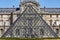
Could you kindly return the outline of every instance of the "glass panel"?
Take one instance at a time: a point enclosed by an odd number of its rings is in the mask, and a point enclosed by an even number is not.
[[[20,35],[20,30],[18,29],[16,29],[16,35]]]
[[[40,29],[40,35],[44,35],[44,30],[42,29]]]

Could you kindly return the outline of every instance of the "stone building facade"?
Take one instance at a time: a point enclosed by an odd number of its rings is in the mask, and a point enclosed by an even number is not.
[[[45,6],[44,8],[40,8],[40,6],[38,2],[36,2],[36,0],[34,0],[32,1],[32,0],[30,0],[28,1],[26,0],[25,2],[24,0],[21,0],[20,8],[0,8],[0,37],[33,37],[34,36],[34,37],[59,37],[60,36],[60,8],[46,8]],[[26,26],[28,25],[28,27],[25,28],[28,28],[26,29],[28,31],[30,29],[30,31],[25,33],[31,33],[28,35],[25,34],[25,36],[22,35],[23,34],[22,29],[25,30],[23,29]],[[35,26],[33,26],[35,21],[32,21],[33,20],[33,18],[37,20],[37,22],[36,22],[37,24],[36,25],[39,25],[39,27],[37,26],[35,27]],[[22,26],[23,28],[21,28],[21,25],[25,22],[27,24]],[[18,33],[13,30],[17,29],[16,31],[20,32],[20,33]],[[35,30],[35,32],[36,34],[34,34],[34,31],[32,32],[32,30]],[[45,35],[44,35],[44,30],[45,30]],[[22,23],[20,24],[20,20]],[[20,28],[21,31],[18,30]],[[24,15],[21,17],[21,15]],[[26,13],[25,15],[24,13]],[[26,15],[28,16],[26,17]],[[20,16],[21,18],[19,18]],[[38,21],[39,19],[40,21]],[[19,26],[18,28],[17,26]],[[32,27],[34,28],[32,29]],[[20,36],[18,36],[20,34]],[[33,33],[34,35],[32,35]],[[39,32],[42,31],[42,32]],[[30,9],[30,8],[32,8]],[[24,11],[24,10],[26,10]],[[28,10],[30,10],[28,11]],[[33,11],[33,10],[35,10]],[[27,11],[25,12],[25,11]],[[34,12],[36,12],[34,13]],[[31,13],[29,14],[29,13]],[[31,15],[29,16],[29,15]],[[33,16],[33,15],[35,15]],[[37,17],[37,19],[36,18]],[[22,20],[24,20],[22,21]],[[29,20],[31,20],[29,21]],[[44,20],[42,21],[42,20]],[[25,21],[23,22],[23,21]],[[33,23],[31,24],[31,23]],[[51,28],[49,29],[49,28]],[[42,29],[40,30],[40,29]],[[11,33],[9,34],[9,33]],[[18,34],[16,35],[16,34]],[[22,14],[23,13],[23,14]],[[36,17],[35,17],[36,16]],[[35,17],[35,18],[34,17]],[[25,18],[25,19],[24,18]],[[27,20],[27,21],[26,21]],[[19,25],[18,24],[19,24]],[[33,25],[32,25],[33,24]],[[24,27],[23,27],[24,26]],[[41,27],[42,26],[42,27]],[[43,27],[44,26],[44,27]],[[28,27],[29,27],[29,28]],[[31,28],[30,28],[31,27]],[[41,28],[40,28],[41,27]],[[45,27],[46,27],[46,28]],[[39,28],[39,29],[38,28]],[[46,30],[45,29],[46,29]],[[48,31],[47,31],[48,30]],[[30,31],[31,31],[31,32]],[[15,34],[16,33],[16,34]],[[20,33],[21,33],[21,34]],[[32,33],[32,34],[31,34]],[[32,36],[31,35],[32,35]],[[39,35],[39,36],[38,36]]]

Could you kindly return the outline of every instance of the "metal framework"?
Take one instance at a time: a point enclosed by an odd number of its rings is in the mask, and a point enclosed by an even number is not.
[[[43,21],[43,19],[37,12],[32,5],[27,5],[25,9],[21,15],[20,13],[20,15],[17,19],[12,25],[13,26],[9,28],[2,36],[3,37],[23,37],[27,38],[28,36],[28,38],[39,37],[39,38],[42,37],[59,37],[57,35],[52,29],[45,21],[44,19]]]

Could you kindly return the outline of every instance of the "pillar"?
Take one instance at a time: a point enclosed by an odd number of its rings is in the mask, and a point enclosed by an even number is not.
[[[13,23],[13,13],[11,13],[10,22],[11,27]]]

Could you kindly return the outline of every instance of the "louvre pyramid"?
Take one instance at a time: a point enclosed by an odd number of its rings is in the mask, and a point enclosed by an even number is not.
[[[20,15],[17,19],[12,25],[12,27],[11,27],[4,33],[2,37],[32,37],[30,38],[35,37],[40,37],[38,38],[43,37],[57,37],[57,35],[52,29],[45,21],[46,20],[42,20],[44,19],[39,15],[34,7],[30,5],[29,5],[27,6],[26,6],[23,12],[22,11],[22,15],[21,13]]]

